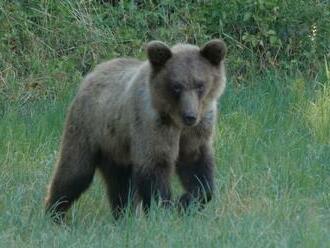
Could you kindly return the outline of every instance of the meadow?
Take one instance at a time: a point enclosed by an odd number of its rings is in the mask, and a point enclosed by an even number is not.
[[[174,211],[161,209],[154,205],[148,217],[139,214],[125,216],[117,222],[112,217],[102,180],[97,174],[91,187],[76,203],[69,213],[66,225],[56,226],[44,215],[43,200],[57,155],[66,112],[81,80],[97,63],[118,56],[134,56],[145,59],[143,44],[152,39],[161,39],[171,44],[181,41],[201,44],[215,35],[201,25],[194,25],[207,9],[196,10],[204,1],[192,2],[188,5],[167,1],[164,5],[153,3],[159,1],[144,1],[150,6],[140,9],[132,3],[113,6],[92,1],[60,1],[0,1],[0,247],[273,247],[328,247],[330,243],[330,83],[329,53],[317,56],[317,49],[304,60],[292,58],[282,59],[271,57],[259,61],[262,50],[255,50],[253,46],[243,52],[235,46],[249,45],[220,31],[219,36],[225,37],[229,50],[227,65],[228,69],[228,82],[225,94],[219,103],[220,110],[215,146],[217,166],[215,199],[202,211],[192,209],[190,215],[183,216]],[[175,196],[179,196],[182,188],[175,179],[172,184]],[[178,17],[188,11],[185,15],[183,20]],[[144,21],[145,16],[151,19]]]

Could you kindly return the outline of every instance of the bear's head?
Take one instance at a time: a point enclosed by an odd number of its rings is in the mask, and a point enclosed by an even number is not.
[[[147,46],[147,54],[151,69],[150,79],[149,79],[151,95],[154,108],[159,112],[166,114],[179,126],[193,126],[198,124],[204,113],[208,111],[211,105],[215,104],[219,96],[223,93],[225,86],[225,76],[224,59],[226,52],[226,47],[224,42],[219,39],[215,39],[208,42],[200,48],[196,46],[187,44],[179,44],[171,48],[162,42],[158,41],[152,41]]]

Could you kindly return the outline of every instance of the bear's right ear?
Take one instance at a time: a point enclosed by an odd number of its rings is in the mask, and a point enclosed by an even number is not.
[[[147,48],[147,55],[150,62],[154,67],[158,68],[164,65],[167,61],[167,60],[171,58],[172,54],[172,53],[169,47],[164,43],[160,41],[152,41],[148,43]]]

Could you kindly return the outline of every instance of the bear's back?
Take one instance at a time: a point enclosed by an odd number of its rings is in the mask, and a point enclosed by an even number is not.
[[[71,118],[81,125],[86,135],[94,137],[93,146],[103,147],[105,153],[111,153],[118,157],[123,157],[121,153],[128,150],[129,143],[129,134],[130,112],[133,91],[132,89],[137,82],[136,77],[141,77],[141,67],[145,63],[135,59],[124,59],[120,58],[99,64],[83,81],[71,107],[75,111],[71,111]]]
[[[119,58],[121,59],[116,59],[105,62],[98,65],[96,67],[91,73],[87,75],[85,79],[82,83],[78,93],[78,95],[88,95],[89,97],[102,98],[108,98],[105,96],[112,97],[119,97],[125,90],[128,86],[134,76],[143,62],[135,59],[127,59]]]

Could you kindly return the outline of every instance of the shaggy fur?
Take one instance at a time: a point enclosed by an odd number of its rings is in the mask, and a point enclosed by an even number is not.
[[[211,199],[213,188],[213,170],[214,164],[212,143],[217,111],[217,101],[225,89],[225,76],[224,59],[226,48],[223,40],[213,40],[200,47],[181,43],[171,48],[159,41],[150,42],[147,46],[148,61],[142,61],[131,59],[115,59],[101,64],[85,78],[72,104],[67,117],[59,158],[46,198],[46,210],[62,217],[71,205],[90,185],[96,169],[100,170],[105,180],[114,216],[118,217],[127,204],[131,193],[137,195],[142,202],[145,210],[147,211],[153,198],[167,204],[171,200],[170,179],[171,174],[176,171],[186,191],[180,199],[180,206],[185,209],[194,200],[204,203]]]

